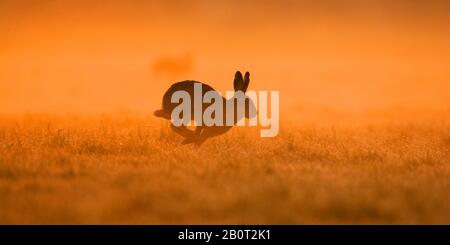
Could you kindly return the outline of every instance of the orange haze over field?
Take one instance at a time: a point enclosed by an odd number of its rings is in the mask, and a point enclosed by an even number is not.
[[[446,1],[397,0],[323,1],[266,0],[164,1],[152,0],[112,1],[64,0],[0,0],[0,224],[121,224],[220,224],[379,223],[386,224],[450,223],[450,3]],[[188,128],[171,128],[167,120],[155,117],[153,113],[167,119],[169,109],[161,110],[162,96],[172,83],[184,80],[197,80],[207,83],[223,94],[232,89],[236,70],[251,72],[248,90],[279,90],[280,120],[278,136],[270,138],[260,138],[260,127],[212,128],[204,138],[206,127],[190,132]],[[237,87],[243,91],[247,84],[245,76],[241,81],[237,75]]]
[[[428,109],[446,109],[450,104],[450,34],[449,4],[444,1],[313,1],[111,1],[107,4],[89,1],[0,1],[0,113],[46,112],[93,113],[122,110],[149,113],[160,107],[161,96],[171,83],[187,79],[199,80],[210,84],[219,91],[232,90],[233,73],[237,70],[251,70],[252,82],[249,89],[280,90],[282,110],[302,111],[306,108],[346,111],[360,111],[393,108]]]

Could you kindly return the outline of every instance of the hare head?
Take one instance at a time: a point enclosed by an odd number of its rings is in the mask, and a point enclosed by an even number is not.
[[[243,92],[242,93],[244,94],[245,98],[245,117],[248,118],[252,118],[256,117],[257,112],[256,111],[256,106],[250,98],[246,95],[245,94],[249,85],[250,79],[250,74],[248,71],[246,72],[244,77],[243,78],[241,71],[236,71],[234,79],[234,84],[233,82],[235,93]],[[235,97],[234,95],[232,99],[236,98]]]

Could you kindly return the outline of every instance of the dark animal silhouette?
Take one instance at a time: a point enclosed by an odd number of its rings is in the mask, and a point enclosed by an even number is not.
[[[208,138],[223,134],[232,128],[232,126],[226,126],[226,109],[227,99],[221,96],[220,96],[223,100],[223,126],[219,126],[215,125],[211,126],[206,126],[203,122],[201,126],[196,126],[194,131],[189,129],[185,126],[175,126],[172,122],[171,128],[177,133],[185,138],[182,144],[194,143],[199,146]],[[191,80],[174,83],[164,94],[162,104],[162,109],[153,112],[155,116],[170,120],[173,109],[181,103],[172,103],[171,100],[173,94],[178,91],[186,91],[191,96],[191,120],[194,120],[194,105],[193,101],[194,97],[194,85],[197,83],[202,85],[202,98],[205,93],[209,91],[218,92],[207,84]],[[234,79],[234,88],[235,92],[239,91],[246,92],[250,81],[250,73],[246,72],[244,79],[240,71],[236,71]],[[252,101],[247,97],[245,97],[245,111],[244,115],[247,119],[256,116],[256,108]],[[234,125],[242,118],[238,118],[237,109],[237,103],[234,103]],[[206,108],[213,103],[208,103],[202,102],[202,115]],[[228,100],[235,100],[234,96]]]

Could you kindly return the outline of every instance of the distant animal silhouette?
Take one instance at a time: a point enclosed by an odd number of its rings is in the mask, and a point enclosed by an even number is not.
[[[225,133],[233,127],[231,126],[226,126],[226,109],[227,99],[222,96],[220,96],[223,100],[223,113],[222,117],[224,121],[222,126],[212,125],[214,126],[206,126],[204,123],[200,126],[196,126],[195,130],[191,130],[185,126],[175,126],[172,122],[171,128],[177,133],[185,138],[182,143],[185,144],[193,143],[199,146],[205,142],[208,138],[220,135]],[[171,100],[173,94],[178,91],[185,91],[191,96],[191,120],[194,120],[194,104],[192,101],[194,97],[194,86],[196,83],[201,84],[202,92],[202,98],[205,93],[209,91],[218,92],[207,84],[191,80],[174,83],[164,94],[162,104],[162,109],[153,112],[155,116],[170,120],[173,109],[181,103],[172,103]],[[237,103],[234,103],[234,125],[244,116],[247,118],[252,118],[256,116],[256,108],[252,101],[246,95],[245,100],[245,111],[244,115],[238,115],[237,110]],[[234,79],[234,92],[241,91],[245,94],[247,90],[250,80],[250,73],[246,72],[244,79],[240,71],[236,71]],[[213,103],[208,103],[202,102],[202,115],[206,108]],[[235,100],[234,96],[228,100]]]

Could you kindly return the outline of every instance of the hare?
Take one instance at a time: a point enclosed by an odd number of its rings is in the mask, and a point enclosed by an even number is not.
[[[226,109],[227,99],[222,96],[220,96],[223,100],[223,113],[222,117],[224,121],[223,126],[212,125],[207,127],[204,123],[200,126],[195,126],[195,130],[190,130],[184,125],[176,126],[171,122],[171,128],[177,133],[185,138],[182,143],[183,144],[193,143],[198,146],[204,143],[209,138],[223,134],[232,128],[232,126],[225,126],[226,114]],[[178,91],[186,91],[194,99],[194,84],[200,84],[202,89],[202,99],[204,94],[210,91],[217,92],[217,91],[207,84],[191,80],[174,83],[164,94],[162,104],[162,109],[153,112],[155,116],[171,120],[172,111],[180,104],[178,103],[172,103],[171,100],[173,94]],[[234,104],[234,110],[233,125],[235,124],[245,116],[247,118],[252,118],[256,116],[256,108],[252,100],[245,96],[245,115],[237,115],[236,110],[238,105]],[[234,79],[234,92],[241,91],[245,94],[250,81],[250,73],[246,72],[244,79],[240,71],[236,71]],[[202,101],[202,115],[206,108],[213,103],[206,103]],[[194,103],[191,103],[191,120],[194,120]],[[234,100],[236,96],[234,96],[228,100]]]

